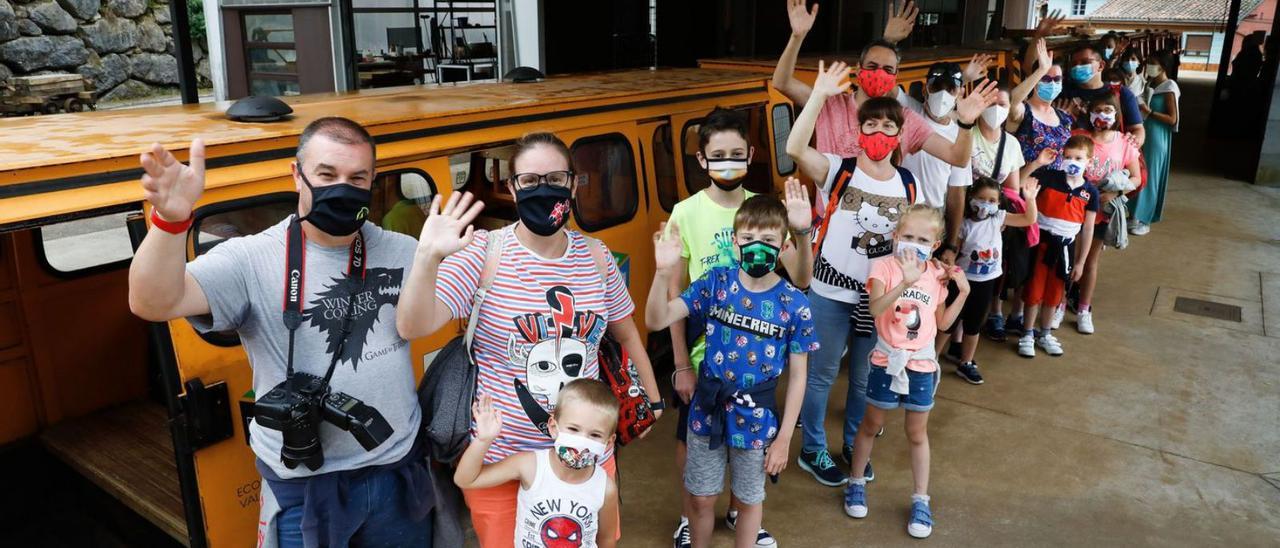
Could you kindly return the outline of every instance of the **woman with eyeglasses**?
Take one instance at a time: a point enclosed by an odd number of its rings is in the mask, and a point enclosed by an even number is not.
[[[507,190],[514,196],[519,222],[497,231],[473,231],[472,223],[484,206],[469,193],[453,193],[442,210],[439,196],[433,202],[402,297],[396,325],[407,340],[432,334],[450,321],[472,317],[473,305],[479,306],[472,352],[478,371],[476,398],[488,396],[503,415],[503,429],[483,458],[487,465],[515,454],[562,446],[550,433],[556,428],[549,414],[555,407],[560,388],[577,378],[600,378],[597,350],[606,331],[621,343],[636,365],[643,386],[659,415],[658,387],[632,315],[635,308],[617,264],[604,244],[567,227],[576,186],[570,151],[560,139],[549,133],[531,133],[518,140],[511,158]],[[481,546],[513,546],[518,483],[513,481],[493,487],[463,491]],[[612,477],[616,469],[611,441],[599,461]],[[489,290],[477,294],[490,253]]]
[[[1053,106],[1053,102],[1063,90],[1063,71],[1061,65],[1053,64],[1051,54],[1039,41],[1036,46],[1036,58],[1033,71],[1024,78],[1037,82],[1034,93],[1027,87],[1020,87],[1011,99],[1010,113],[1004,127],[1013,133],[1019,142],[1026,162],[1020,174],[1023,179],[1042,167],[1058,170],[1062,168],[1059,153],[1070,136],[1074,119],[1064,111]]]

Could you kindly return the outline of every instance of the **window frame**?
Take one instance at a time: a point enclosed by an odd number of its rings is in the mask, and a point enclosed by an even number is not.
[[[439,195],[439,189],[433,177],[424,169],[410,166],[406,167],[398,168],[383,172],[383,171],[376,172],[373,179],[374,183],[383,178],[406,173],[413,173],[422,177],[427,183],[431,191],[431,200],[426,201],[428,206],[433,198]],[[421,236],[420,235],[409,235],[416,240]],[[377,226],[381,227],[381,218]],[[386,211],[381,213],[385,217]],[[406,199],[411,199],[406,196]]]
[[[586,232],[595,232],[621,225],[634,219],[640,205],[640,193],[636,185],[642,182],[637,172],[635,151],[631,140],[625,133],[614,131],[607,133],[582,137],[575,140],[569,148],[571,157],[576,159],[576,153],[579,147],[602,142],[618,141],[623,144],[627,154],[627,158],[631,165],[631,170],[634,182],[629,189],[631,196],[629,211],[622,215],[605,219],[598,223],[586,223],[582,217],[578,197],[571,200],[573,214],[578,226]],[[575,177],[582,174],[575,169]]]
[[[668,121],[655,126],[650,139],[650,143],[653,153],[655,173],[653,175],[660,208],[669,213],[673,212],[675,206],[680,200],[679,191],[680,179],[676,166],[676,154],[673,131],[673,124]],[[659,133],[665,129],[669,136],[669,144],[672,150],[669,155],[671,162],[672,185],[671,192],[674,196],[674,200],[669,206],[664,199],[661,180],[658,175],[659,147],[657,138]]]
[[[45,242],[43,236],[43,230],[45,226],[87,219],[120,213],[140,212],[144,211],[140,202],[122,205],[83,211],[68,215],[44,219],[32,230],[34,252],[37,263],[44,272],[58,279],[69,280],[91,276],[128,267],[136,255],[137,247],[131,240],[132,253],[129,258],[124,259],[69,271],[60,270],[50,263],[45,248]],[[126,230],[128,226],[128,218],[125,222]]]
[[[758,162],[763,151],[765,160],[775,169],[765,171],[769,173],[777,170],[776,159],[773,154],[760,149],[769,147],[774,138],[770,125],[772,113],[768,102],[760,102],[725,107],[746,117],[748,146],[755,148],[753,158]],[[695,188],[691,185],[690,166],[685,165],[685,151],[687,144],[686,139],[690,126],[704,123],[708,115],[704,114],[698,117],[687,120],[682,127],[678,151],[681,164],[684,169],[684,181],[687,193],[691,196],[701,191],[705,187]],[[762,133],[759,137],[761,147],[752,141],[750,122],[751,110],[761,109],[760,129]],[[769,178],[769,190],[760,192],[747,188],[748,191],[759,193],[772,192],[776,182],[770,173]],[[695,160],[693,169],[700,170],[705,175],[706,171]],[[708,177],[708,186],[714,183]],[[785,154],[785,142],[781,149]],[[700,153],[702,147],[697,147]],[[748,168],[750,173],[750,164]]]
[[[788,176],[794,174],[798,167],[796,162],[786,151],[786,142],[777,143],[777,120],[776,113],[780,107],[787,109],[788,123],[788,129],[787,134],[789,139],[790,133],[794,126],[794,110],[791,104],[787,103],[777,103],[770,108],[770,124],[773,129],[770,136],[775,150],[774,161],[775,172],[780,176]],[[791,165],[791,169],[785,172],[780,168],[785,158]]]
[[[1071,16],[1084,16],[1087,11],[1088,0],[1071,0]]]

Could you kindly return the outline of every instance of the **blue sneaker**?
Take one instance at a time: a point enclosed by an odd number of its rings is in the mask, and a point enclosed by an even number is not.
[[[845,513],[851,517],[860,519],[867,517],[868,509],[866,499],[866,488],[865,483],[858,483],[850,482],[844,491],[844,507]]]
[[[1018,335],[1019,336],[1023,335],[1025,330],[1023,322],[1023,316],[1019,315],[1020,316],[1010,316],[1005,325],[1006,332]]]
[[[908,532],[912,537],[921,539],[929,537],[932,531],[933,521],[930,509],[927,502],[920,500],[915,500],[912,505],[912,517],[908,527]],[[863,513],[865,514],[865,505]]]
[[[798,458],[798,466],[803,470],[810,473],[820,484],[832,487],[838,487],[843,485],[848,481],[848,477],[837,467],[826,448],[816,452],[810,452],[802,450]]]
[[[1005,318],[1001,315],[990,315],[988,319],[986,327],[987,334],[990,339],[997,342],[1005,342],[1007,338],[1005,323]]]

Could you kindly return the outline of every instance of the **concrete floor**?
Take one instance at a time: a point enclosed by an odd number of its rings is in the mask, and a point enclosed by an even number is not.
[[[959,380],[948,363],[929,427],[933,452],[931,493],[936,524],[930,543],[939,545],[1280,546],[1280,359],[1280,190],[1222,179],[1212,175],[1203,141],[1212,81],[1185,79],[1183,131],[1175,139],[1175,166],[1163,222],[1123,251],[1107,250],[1094,306],[1098,334],[1077,335],[1070,313],[1059,333],[1067,355],[1026,360],[1014,355],[1014,345],[982,341],[978,358],[988,382],[974,387]],[[792,461],[777,485],[769,485],[764,522],[784,546],[906,545],[915,542],[905,532],[912,481],[900,414],[895,414],[874,451],[877,479],[869,486],[870,517],[853,521],[842,513],[840,489],[822,487],[794,465],[800,433],[792,444]],[[673,419],[664,420],[651,438],[624,449],[621,457],[624,546],[667,546],[680,511],[679,484],[674,465]],[[1226,322],[1173,312],[1175,296],[1202,298],[1241,306],[1243,322]],[[834,388],[827,425],[828,437],[838,449],[845,386],[843,380]],[[718,522],[715,546],[731,546],[732,534]]]

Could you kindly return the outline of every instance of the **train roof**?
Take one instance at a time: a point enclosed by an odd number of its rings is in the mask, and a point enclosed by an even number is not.
[[[450,124],[466,120],[504,118],[535,112],[565,112],[634,103],[639,105],[703,94],[766,91],[761,74],[723,70],[681,68],[632,70],[555,76],[536,83],[491,83],[424,85],[281,98],[295,110],[292,118],[272,123],[245,123],[229,120],[224,114],[230,102],[155,107],[20,118],[0,119],[0,199],[6,194],[4,185],[30,179],[16,175],[20,170],[124,158],[136,168],[136,157],[155,141],[174,151],[186,150],[192,138],[201,136],[209,147],[297,137],[308,122],[323,116],[345,116],[362,124],[375,135]],[[210,157],[218,155],[211,148]]]

